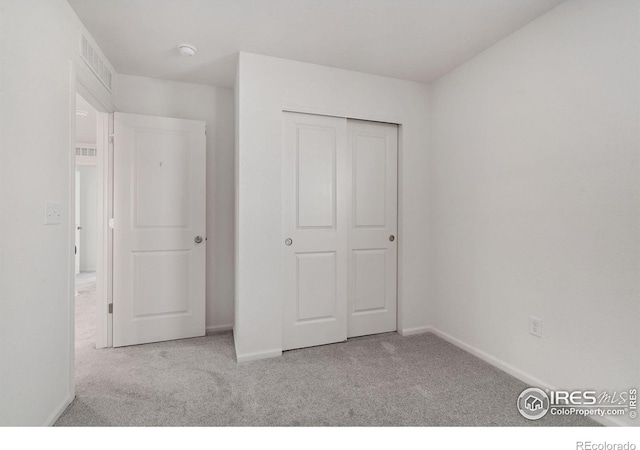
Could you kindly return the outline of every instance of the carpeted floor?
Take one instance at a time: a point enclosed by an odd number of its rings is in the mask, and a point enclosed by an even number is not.
[[[219,426],[524,426],[596,426],[595,422],[585,418],[548,416],[538,421],[530,421],[520,416],[515,407],[517,396],[527,386],[514,378],[431,334],[403,337],[395,333],[358,338],[342,343],[286,352],[282,357],[240,364],[236,364],[232,332],[210,335],[206,337],[113,349],[95,350],[94,345],[95,284],[86,283],[78,286],[77,306],[76,381],[76,399],[58,421],[56,426],[158,426],[162,425]]]

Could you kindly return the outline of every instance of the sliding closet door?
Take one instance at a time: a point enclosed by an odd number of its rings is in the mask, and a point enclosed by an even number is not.
[[[284,350],[344,341],[347,336],[347,301],[348,277],[347,232],[349,216],[350,185],[346,143],[347,133],[347,119],[291,113],[285,113],[283,136],[283,232],[282,237],[283,259],[283,278],[285,289],[284,307],[283,346]]]
[[[351,206],[348,237],[349,263],[348,337],[396,331],[397,278],[397,125],[349,120],[348,125],[348,145],[351,163]]]

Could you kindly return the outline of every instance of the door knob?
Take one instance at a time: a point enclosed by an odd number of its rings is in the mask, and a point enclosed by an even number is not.
[[[82,230],[82,226],[77,226],[77,228],[76,226],[77,230]]]
[[[390,235],[389,237],[389,241],[393,242],[395,240],[395,236],[394,235]]]
[[[194,243],[200,244],[203,240],[204,239],[200,236],[196,236],[194,240],[196,242]]]
[[[293,242],[291,238],[287,238],[285,241],[285,245],[287,246],[291,246]]]

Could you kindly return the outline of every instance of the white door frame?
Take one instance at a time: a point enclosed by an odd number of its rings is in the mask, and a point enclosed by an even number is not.
[[[402,323],[403,301],[401,276],[403,272],[403,249],[400,244],[403,238],[404,209],[403,194],[403,175],[402,171],[403,163],[403,125],[404,121],[401,117],[393,116],[378,115],[374,112],[363,113],[362,111],[342,111],[322,109],[310,107],[291,105],[284,105],[280,108],[283,113],[288,112],[327,116],[367,121],[387,123],[397,125],[398,129],[397,168],[397,234],[396,238],[397,242],[396,291],[397,304],[396,317],[396,332],[401,334],[403,329]]]
[[[112,210],[112,154],[109,135],[112,128],[112,114],[115,110],[111,97],[102,84],[84,62],[79,60],[70,60],[69,108],[69,193],[75,193],[76,142],[75,125],[76,94],[80,94],[98,113],[96,146],[97,150],[96,158],[98,189],[98,227],[96,312],[96,348],[111,347],[111,319],[107,307],[111,300],[111,268],[112,248],[111,235],[108,228],[108,219]],[[75,277],[74,262],[75,230],[73,226],[74,220],[70,215],[69,220],[70,251],[69,290],[69,331],[70,391],[74,396],[75,390]],[[75,214],[75,195],[70,195],[69,214]]]
[[[77,276],[80,272],[80,268],[81,264],[80,257],[81,249],[79,244],[80,218],[79,204],[82,203],[79,201],[80,195],[81,184],[80,177],[80,173],[76,164],[75,172],[74,170],[75,176],[74,196],[75,206],[74,204],[75,219],[74,223],[75,227],[75,232],[74,236],[75,240],[74,251],[74,261],[75,265],[74,270],[74,274]]]

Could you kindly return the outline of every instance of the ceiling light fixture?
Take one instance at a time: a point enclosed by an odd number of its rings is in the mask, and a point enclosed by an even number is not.
[[[193,56],[195,55],[197,51],[196,47],[190,44],[182,43],[184,44],[179,44],[177,48],[179,53],[184,56]]]
[[[86,117],[88,115],[88,111],[82,110],[77,109],[75,112],[76,116],[82,117]]]

